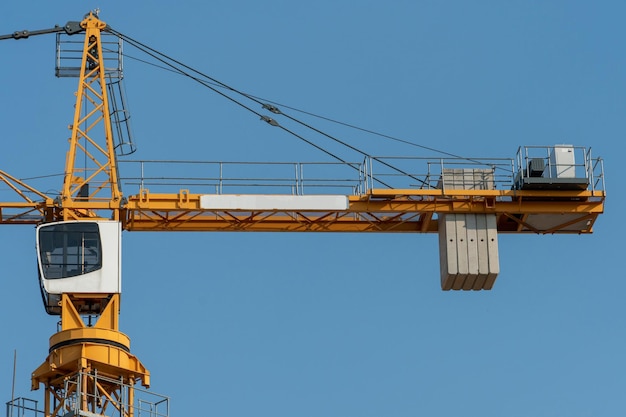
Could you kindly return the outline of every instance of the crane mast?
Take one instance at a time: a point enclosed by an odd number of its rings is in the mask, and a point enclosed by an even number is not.
[[[441,166],[441,170],[417,187],[381,187],[371,169],[371,159],[358,169],[364,185],[352,194],[303,195],[300,191],[289,194],[224,194],[221,188],[214,194],[181,188],[173,192],[152,192],[142,178],[138,193],[122,196],[107,84],[111,82],[105,65],[102,35],[110,28],[92,11],[80,22],[69,22],[64,27],[32,32],[18,32],[0,38],[19,39],[46,33],[85,34],[75,104],[62,190],[58,196],[49,196],[0,169],[0,181],[16,193],[20,201],[0,202],[0,224],[37,224],[37,251],[44,306],[49,314],[60,315],[61,330],[51,336],[48,357],[32,374],[32,390],[45,387],[45,417],[80,415],[88,417],[104,414],[109,407],[124,417],[135,415],[134,398],[138,387],[150,387],[150,371],[130,352],[130,339],[118,329],[121,288],[121,231],[334,232],[363,233],[439,233],[442,269],[442,290],[490,289],[500,268],[497,262],[497,234],[589,234],[605,206],[604,175],[601,160],[591,158],[590,151],[584,150],[579,174],[573,158],[576,148],[567,144],[541,148],[547,152],[537,157],[521,147],[505,187],[495,179],[495,168],[459,169]],[[564,163],[560,153],[572,158]]]
[[[93,210],[119,208],[121,197],[118,181],[116,158],[111,119],[109,115],[109,100],[107,92],[104,57],[101,38],[102,31],[106,29],[106,24],[91,14],[80,24],[85,30],[83,53],[79,78],[74,117],[71,128],[70,144],[66,161],[65,174],[60,203],[63,208],[63,220],[78,219],[93,216]],[[112,210],[112,218],[119,221],[119,210]],[[98,139],[95,135],[104,133],[104,141]],[[81,156],[86,166],[80,166]]]
[[[47,221],[38,225],[37,242],[40,282],[47,313],[60,315],[60,331],[51,336],[48,357],[32,374],[32,389],[37,390],[41,385],[45,389],[44,412],[46,417],[75,415],[92,416],[105,414],[106,410],[117,410],[120,416],[131,417],[136,414],[134,407],[135,385],[150,387],[150,372],[130,351],[130,338],[119,330],[119,318],[121,287],[121,233],[120,210],[121,194],[118,183],[115,148],[110,117],[105,66],[101,35],[107,25],[90,12],[79,25],[67,25],[85,33],[74,115],[66,161],[63,186],[60,196],[52,201],[47,197],[44,204],[52,206],[43,209]],[[102,209],[110,213],[102,218]]]

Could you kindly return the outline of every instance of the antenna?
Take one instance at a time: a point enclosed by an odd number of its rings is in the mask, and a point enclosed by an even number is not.
[[[15,388],[16,368],[17,352],[18,351],[14,350],[13,372],[12,379],[12,384],[11,401],[11,405],[9,417],[13,417],[13,413],[15,396]]]

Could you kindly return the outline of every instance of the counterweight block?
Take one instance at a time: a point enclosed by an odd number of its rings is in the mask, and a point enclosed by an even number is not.
[[[499,263],[496,218],[496,214],[446,214],[439,221],[439,236],[441,279],[442,290],[491,290],[499,271]]]
[[[490,290],[493,286],[499,270],[498,242],[497,237],[497,219],[496,214],[488,214],[461,213],[457,214],[444,214],[439,216],[439,237],[441,284],[443,290]],[[440,188],[471,190],[491,190],[495,188],[493,171],[489,169],[443,169]]]

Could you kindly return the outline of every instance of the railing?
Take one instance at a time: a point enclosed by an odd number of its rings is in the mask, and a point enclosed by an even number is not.
[[[125,195],[141,194],[147,190],[151,193],[171,193],[183,190],[200,194],[249,194],[318,195],[322,194],[341,195],[363,195],[374,189],[445,189],[444,170],[478,170],[483,173],[489,171],[490,189],[504,190],[519,189],[520,178],[538,178],[549,180],[553,177],[566,182],[569,176],[583,180],[584,189],[605,192],[605,178],[602,158],[592,158],[591,149],[580,147],[572,147],[574,155],[570,161],[563,161],[554,156],[555,149],[566,145],[552,146],[532,146],[520,147],[515,158],[445,158],[405,157],[382,157],[368,156],[359,162],[228,162],[163,160],[118,160],[121,186]],[[58,196],[63,174],[29,179],[29,183],[53,198]],[[16,189],[0,180],[0,201],[15,201]],[[10,219],[14,212],[20,213],[19,218],[25,220],[27,216],[39,217],[38,212],[25,213],[5,207],[0,213],[3,219]],[[13,186],[35,202],[42,198],[19,184]]]
[[[81,65],[84,52],[84,38],[75,39],[64,33],[57,33],[56,48],[55,75],[60,78],[67,77],[78,77],[80,74]],[[104,62],[108,64],[105,69],[105,73],[108,79],[114,80],[123,78],[122,58],[123,54],[122,39],[114,35],[102,31],[101,35],[102,49],[104,56]]]
[[[340,194],[347,195],[364,193],[366,171],[361,163],[289,162],[229,162],[156,160],[142,161],[124,161],[120,160],[120,172],[124,174],[120,179],[126,195],[147,189],[152,193],[169,193],[177,189],[187,189],[195,193],[226,194],[249,194],[262,193],[300,195],[309,194]]]
[[[443,179],[443,173],[448,170],[478,170],[491,172],[490,180],[493,185],[488,188],[505,189],[510,189],[513,184],[514,174],[514,165],[512,159],[462,158],[450,158],[394,157],[370,157],[368,177],[371,188],[418,189],[445,189],[446,185]]]
[[[135,161],[131,160],[119,160],[119,172],[124,174],[120,179],[125,195],[136,194],[147,189],[152,193],[170,193],[174,190],[187,189],[193,193],[230,194],[251,194],[260,193],[297,195],[320,194],[362,195],[375,188],[394,189],[429,189],[442,188],[442,173],[448,169],[479,169],[492,171],[492,180],[499,189],[511,189],[514,177],[514,159],[490,159],[398,157],[377,157],[367,156],[361,163],[291,162],[225,162],[154,160]]]
[[[76,416],[92,416],[97,415],[113,417],[135,416],[140,417],[169,417],[169,398],[140,388],[136,385],[130,386],[118,380],[107,378],[91,373],[78,372],[73,378],[66,380],[64,391],[57,393],[61,396],[56,399],[63,402],[63,406],[59,410],[59,414],[51,417]],[[6,403],[6,417],[44,417],[46,411],[39,408],[36,400],[19,397]],[[99,391],[99,386],[115,387],[115,395],[109,395]],[[89,387],[81,387],[81,381],[85,381],[84,375],[89,376]],[[90,411],[83,409],[85,404],[89,406]],[[128,395],[129,390],[133,390],[133,396]],[[106,407],[107,401],[111,407]]]
[[[73,379],[66,380],[64,392],[65,396],[61,398],[64,403],[64,412],[73,412],[73,416],[91,416],[95,414],[104,416],[117,417],[135,416],[140,417],[169,417],[169,398],[140,388],[136,385],[128,385],[119,380],[108,378],[92,373],[78,372]],[[101,391],[101,386],[108,387],[109,392]],[[88,387],[81,385],[87,381]],[[83,409],[87,406],[89,411]]]
[[[6,417],[43,417],[44,411],[38,408],[38,401],[22,397],[18,397],[6,403]]]
[[[551,180],[559,180],[563,181],[580,179],[584,181],[589,191],[605,191],[603,160],[599,158],[592,158],[591,148],[568,145],[556,145],[554,146],[525,146],[518,149],[515,164],[515,170],[518,177],[529,178],[543,178]]]

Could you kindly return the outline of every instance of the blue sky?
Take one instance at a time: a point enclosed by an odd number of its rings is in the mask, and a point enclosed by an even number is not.
[[[566,143],[589,147],[605,160],[609,201],[591,236],[500,235],[500,274],[492,292],[441,292],[440,286],[437,235],[367,234],[125,233],[123,237],[123,284],[121,330],[132,338],[132,350],[152,372],[152,391],[171,397],[171,416],[193,413],[224,416],[460,416],[609,416],[624,414],[623,392],[626,381],[623,246],[623,172],[626,57],[623,50],[625,5],[618,1],[359,1],[319,1],[306,5],[285,1],[95,2],[86,0],[57,2],[5,2],[0,5],[0,33],[47,28],[81,18],[89,9],[101,8],[101,18],[113,28],[249,94],[442,151],[468,157],[513,158],[518,146]],[[245,161],[325,161],[327,156],[264,123],[210,91],[175,75],[127,58],[125,83],[138,150],[134,158]],[[54,36],[43,36],[26,40],[0,42],[0,116],[2,131],[1,169],[21,178],[62,172],[76,80],[54,78]],[[0,399],[10,400],[13,356],[17,350],[16,395],[41,399],[41,391],[30,392],[30,373],[47,357],[48,337],[56,331],[56,318],[47,316],[41,304],[36,276],[33,227],[0,227],[0,315],[4,317],[0,349]],[[306,121],[370,153],[429,156],[434,154],[311,118]],[[360,161],[361,157],[342,150],[344,159]]]

